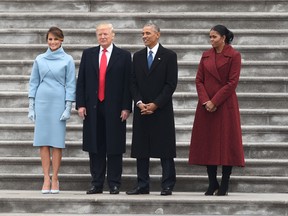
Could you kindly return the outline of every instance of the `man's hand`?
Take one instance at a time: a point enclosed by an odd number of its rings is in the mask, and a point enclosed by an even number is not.
[[[85,107],[81,107],[79,108],[78,109],[78,113],[79,117],[83,119],[84,121],[86,116],[87,116],[86,109]]]
[[[130,111],[128,110],[122,110],[121,113],[120,117],[122,122],[128,119],[129,115],[130,115]]]
[[[156,109],[158,108],[156,104],[154,103],[147,103],[149,104],[140,103],[138,106],[141,111],[141,115],[148,115],[153,114]]]

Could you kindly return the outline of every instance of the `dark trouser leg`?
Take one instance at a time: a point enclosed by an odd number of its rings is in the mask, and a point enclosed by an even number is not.
[[[205,195],[213,195],[219,188],[219,184],[217,180],[217,166],[215,165],[208,165],[207,168],[207,172],[208,176],[209,184],[207,191],[206,190]]]
[[[112,187],[116,186],[120,189],[121,183],[122,167],[122,163],[123,159],[122,158],[122,154],[117,154],[115,155],[107,155],[107,179],[109,187],[110,188],[114,188]]]
[[[96,186],[98,188],[103,188],[104,180],[105,180],[106,164],[106,155],[100,154],[89,153],[90,163],[90,171],[92,178],[92,183],[91,181],[92,186]]]
[[[95,187],[103,188],[104,183],[105,179],[106,169],[106,145],[105,114],[105,103],[103,102],[98,102],[97,111],[97,153],[89,153],[90,163],[90,170],[92,178],[92,186],[97,186]]]
[[[162,180],[161,185],[162,189],[170,188],[170,190],[173,190],[174,186],[176,182],[176,175],[174,159],[172,158],[167,158],[169,159],[163,158],[161,158],[162,174]]]
[[[149,158],[137,158],[137,175],[138,187],[143,188],[149,189],[150,180],[149,173]]]
[[[222,166],[222,175],[221,184],[218,192],[217,195],[221,196],[226,195],[228,194],[228,190],[229,184],[230,176],[232,172],[232,166]]]

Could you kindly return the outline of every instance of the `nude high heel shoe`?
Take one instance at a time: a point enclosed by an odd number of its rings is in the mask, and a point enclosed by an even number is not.
[[[50,188],[51,182],[51,180],[49,181],[50,183],[48,188],[50,189],[45,188],[44,187],[44,182],[43,184],[41,192],[43,194],[49,194],[51,192]]]
[[[51,188],[51,193],[54,194],[58,194],[60,192],[59,187],[59,181],[57,181],[57,185],[56,190],[53,186],[53,184]],[[55,189],[52,189],[53,188]]]

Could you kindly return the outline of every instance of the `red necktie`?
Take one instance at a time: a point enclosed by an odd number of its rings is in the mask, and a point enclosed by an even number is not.
[[[102,54],[100,61],[99,76],[99,83],[98,98],[101,102],[102,101],[104,100],[105,90],[105,80],[107,65],[107,58],[106,54],[107,50],[105,49],[103,49]]]

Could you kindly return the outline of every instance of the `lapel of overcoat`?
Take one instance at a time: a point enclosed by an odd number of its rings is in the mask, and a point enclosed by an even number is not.
[[[98,79],[99,75],[99,54],[100,46],[95,47],[92,51],[91,60],[91,61],[94,68],[94,72],[95,71]]]
[[[203,58],[206,58],[207,60],[205,64],[205,66],[209,73],[213,75],[215,78],[221,82],[221,78],[220,77],[216,66],[215,57],[215,51],[213,47],[212,49],[211,49],[203,54]]]
[[[152,63],[149,74],[153,73],[153,71],[161,61],[161,56],[162,58],[163,53],[165,53],[165,51],[162,46],[160,43],[156,54]],[[148,63],[147,64],[148,66]]]
[[[119,49],[113,44],[113,46],[112,53],[111,53],[109,61],[107,67],[106,74],[109,73],[110,69],[111,69],[112,65],[114,65],[115,62],[118,58],[119,53]]]

